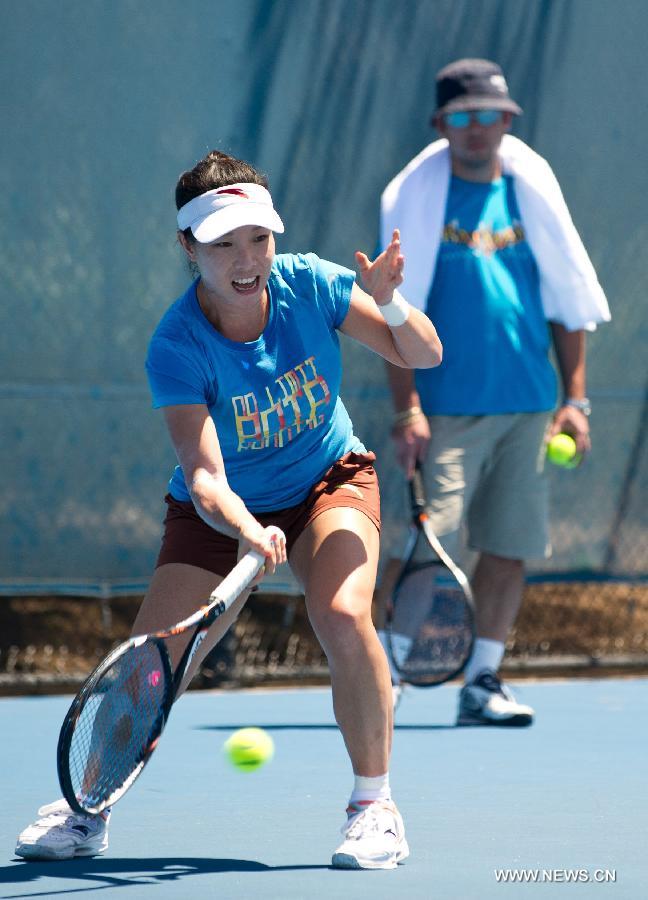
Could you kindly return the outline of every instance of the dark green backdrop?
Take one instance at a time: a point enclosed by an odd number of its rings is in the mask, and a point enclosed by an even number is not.
[[[90,585],[146,577],[154,560],[166,483],[174,458],[158,415],[151,411],[143,370],[146,343],[159,317],[188,279],[175,243],[173,189],[177,175],[214,146],[249,159],[268,173],[277,205],[287,226],[278,249],[309,250],[351,266],[355,248],[371,251],[376,239],[378,195],[391,176],[434,136],[427,122],[433,107],[434,73],[457,56],[487,56],[500,62],[525,113],[515,131],[552,162],[610,300],[614,320],[590,339],[589,365],[595,452],[581,471],[552,473],[554,557],[543,569],[645,572],[647,538],[645,420],[648,171],[643,160],[648,133],[645,53],[648,7],[640,0],[279,0],[26,0],[0,3],[2,138],[0,176],[0,412],[1,416],[0,575],[6,592],[23,583],[81,580]],[[400,550],[404,484],[393,463],[388,431],[388,396],[381,362],[357,346],[345,343],[345,396],[360,437],[380,455],[387,553]]]

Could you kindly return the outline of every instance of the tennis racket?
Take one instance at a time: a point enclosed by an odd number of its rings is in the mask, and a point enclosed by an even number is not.
[[[156,748],[178,690],[195,654],[213,622],[227,610],[253,580],[263,565],[264,557],[251,550],[237,564],[212,593],[207,604],[169,629],[130,638],[112,651],[87,679],[69,709],[60,732],[57,751],[57,764],[59,781],[65,798],[74,811],[96,814],[118,801],[134,783]],[[195,631],[185,650],[174,675],[165,639],[191,630]]]
[[[474,640],[474,604],[467,577],[443,549],[433,530],[426,511],[426,501],[422,469],[419,463],[409,485],[412,525],[401,569],[387,607],[387,648],[394,666],[403,682],[424,687],[440,685],[456,676],[463,670],[471,653]]]

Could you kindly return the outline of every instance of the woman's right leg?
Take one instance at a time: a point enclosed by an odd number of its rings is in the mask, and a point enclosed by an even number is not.
[[[179,563],[168,563],[155,570],[149,589],[139,610],[132,629],[132,635],[149,633],[171,627],[194,612],[207,602],[211,593],[223,579],[220,575],[196,566]],[[247,590],[233,603],[232,607],[214,622],[195,655],[189,670],[182,683],[179,694],[183,693],[204,659],[225,634],[238,616],[249,595]],[[190,632],[168,639],[167,644],[174,670],[192,636]]]
[[[107,828],[110,812],[107,810],[97,816],[74,813],[63,799],[39,809],[39,818],[19,835],[15,854],[27,860],[66,860],[81,856],[93,856],[104,852],[108,846]],[[142,634],[171,627],[206,603],[211,593],[222,580],[221,576],[192,565],[169,563],[156,569],[149,588],[133,625],[132,634]],[[212,626],[196,654],[179,692],[184,691],[204,658],[230,627],[249,595],[247,591]],[[173,667],[177,665],[192,634],[186,634],[169,639],[168,645]]]

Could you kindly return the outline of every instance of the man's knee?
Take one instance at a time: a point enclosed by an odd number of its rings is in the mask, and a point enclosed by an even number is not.
[[[497,568],[506,568],[519,569],[524,568],[524,559],[506,557],[499,555],[482,551],[480,555],[480,561],[487,565]]]

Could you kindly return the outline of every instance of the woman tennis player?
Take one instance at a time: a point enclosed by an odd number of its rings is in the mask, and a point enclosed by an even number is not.
[[[391,798],[388,771],[392,732],[392,696],[388,663],[372,623],[371,608],[379,551],[380,508],[373,454],[359,441],[339,394],[341,370],[338,330],[397,365],[409,368],[433,367],[441,361],[441,346],[432,323],[398,295],[404,263],[397,231],[387,249],[372,263],[363,253],[356,253],[364,290],[354,280],[354,272],[311,255],[275,254],[274,232],[285,231],[263,177],[246,163],[215,150],[179,179],[176,189],[178,240],[198,277],[165,314],[151,340],[146,365],[155,407],[162,409],[179,464],[170,479],[163,540],[154,575],[132,633],[151,633],[188,616],[250,547],[266,556],[268,572],[287,560],[304,591],[310,620],[329,662],[335,714],[356,775],[341,844],[333,855],[333,866],[345,868],[392,868],[409,854],[402,820]],[[99,854],[107,848],[108,810],[98,816],[74,814],[63,800],[40,809],[40,818],[20,835],[16,853],[27,859],[63,859]],[[198,652],[184,685],[228,628],[246,599],[244,595],[213,626]],[[186,637],[170,648],[173,662],[179,660]]]

